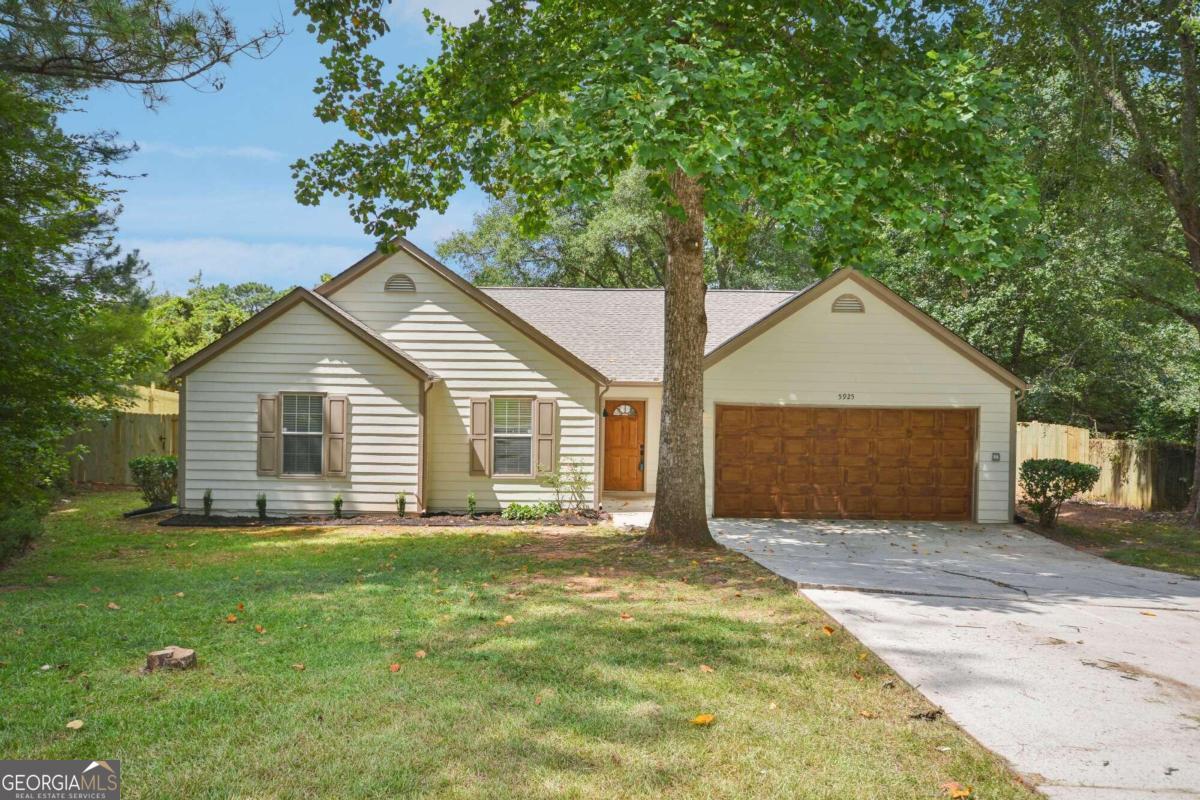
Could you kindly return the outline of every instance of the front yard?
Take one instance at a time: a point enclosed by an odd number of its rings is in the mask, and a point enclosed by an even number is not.
[[[7,758],[121,758],[126,797],[680,797],[931,798],[948,796],[947,781],[972,786],[978,798],[1032,798],[1000,762],[945,720],[912,718],[931,707],[872,655],[776,578],[739,555],[650,549],[611,529],[455,531],[354,528],[218,530],[168,528],[122,520],[118,512],[140,504],[132,493],[81,494],[54,513],[38,548],[0,572],[0,752]],[[146,652],[170,644],[196,648],[200,664],[189,672],[138,674]],[[692,724],[701,713],[715,715],[710,727]]]

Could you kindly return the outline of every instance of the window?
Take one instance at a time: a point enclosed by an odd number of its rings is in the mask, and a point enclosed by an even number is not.
[[[617,406],[612,413],[615,416],[620,416],[637,417],[637,410],[632,405],[623,403]]]
[[[864,305],[860,298],[852,294],[847,293],[839,296],[833,303],[832,308],[832,313],[865,313]]]
[[[415,284],[411,277],[405,274],[394,274],[385,281],[385,291],[390,292],[415,292]]]
[[[282,398],[282,444],[283,454],[282,473],[294,475],[322,475],[322,457],[324,426],[323,412],[324,396],[317,394],[284,394]]]
[[[532,454],[532,400],[520,398],[494,398],[492,402],[493,475],[529,475],[533,473]]]

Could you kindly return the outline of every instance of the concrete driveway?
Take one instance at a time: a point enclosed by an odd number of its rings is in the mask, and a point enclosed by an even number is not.
[[[981,526],[929,523],[885,523],[712,520],[718,540],[798,584],[802,591],[988,748],[1007,758],[1014,768],[1051,797],[1084,800],[1148,798],[1200,798],[1200,581],[1172,574],[1121,566],[1071,549],[1014,526]]]

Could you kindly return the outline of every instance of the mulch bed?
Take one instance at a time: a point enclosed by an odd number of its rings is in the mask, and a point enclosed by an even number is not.
[[[269,517],[265,520],[247,516],[219,516],[205,517],[199,514],[176,514],[160,521],[159,526],[198,528],[254,528],[295,526],[300,527],[331,527],[356,525],[461,528],[471,527],[570,526],[582,527],[600,524],[609,519],[607,514],[590,516],[577,514],[563,514],[532,521],[503,519],[499,514],[478,514],[473,517],[465,514],[437,514],[426,516],[373,515],[369,514],[349,515],[339,518],[324,516]]]

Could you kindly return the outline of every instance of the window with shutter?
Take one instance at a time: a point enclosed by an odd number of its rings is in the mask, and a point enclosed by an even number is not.
[[[347,397],[338,395],[330,395],[325,398],[324,472],[327,476],[336,477],[345,476],[348,472],[348,461],[349,455],[347,441],[349,402]]]
[[[511,398],[497,397],[492,400],[492,475],[532,475],[534,471],[533,456],[533,400],[526,398]]]
[[[322,453],[324,442],[324,396],[319,394],[283,394],[282,399],[282,475],[321,475],[323,462]]]

